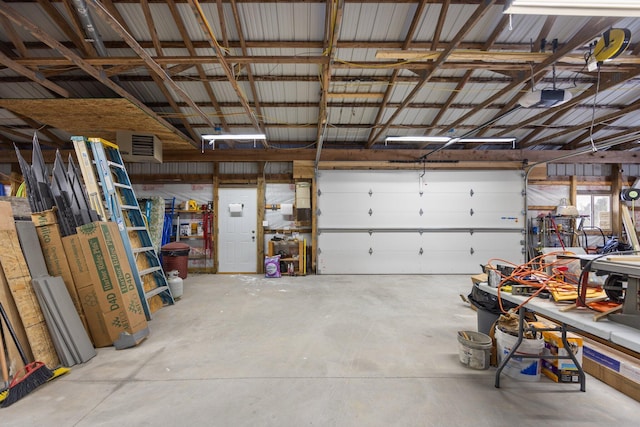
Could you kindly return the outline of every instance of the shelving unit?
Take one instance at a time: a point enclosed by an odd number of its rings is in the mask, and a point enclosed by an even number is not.
[[[191,248],[188,258],[188,271],[195,273],[213,273],[214,271],[212,220],[213,218],[213,212],[209,210],[174,210],[171,235],[171,241],[180,241],[189,245]]]
[[[293,263],[295,275],[306,275],[306,239],[299,240],[281,240],[277,241],[271,240],[268,243],[268,255],[270,256],[281,255],[280,261],[286,264]],[[281,273],[286,276],[286,270],[285,268]]]
[[[556,216],[548,215],[546,216],[532,219],[530,229],[535,240],[531,240],[536,243],[537,247],[576,247],[579,243],[579,237],[577,232],[580,228],[581,223],[586,216]]]

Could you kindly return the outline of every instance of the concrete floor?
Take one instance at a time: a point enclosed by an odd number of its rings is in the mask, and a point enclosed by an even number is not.
[[[41,387],[9,408],[0,409],[0,424],[4,426],[338,426],[614,426],[640,426],[640,404],[588,375],[585,394],[574,384],[556,384],[544,378],[539,382],[519,382],[503,376],[500,390],[494,387],[495,368],[476,370],[465,367],[458,360],[457,330],[476,330],[476,314],[458,296],[468,294],[472,286],[468,276],[314,276],[267,279],[259,275],[191,275],[185,280],[183,297],[174,306],[161,309],[150,323],[151,336],[136,348],[117,351],[112,348],[98,349],[98,356],[82,366],[74,366],[71,373]]]

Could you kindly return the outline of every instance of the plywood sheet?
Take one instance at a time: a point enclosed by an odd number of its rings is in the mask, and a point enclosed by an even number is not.
[[[89,137],[99,137],[115,143],[117,130],[135,131],[154,134],[163,142],[163,149],[177,150],[186,149],[196,149],[183,137],[174,133],[171,129],[130,102],[125,99],[100,98],[96,99],[0,99],[0,106],[16,113],[30,117],[42,123],[65,131],[71,134]]]
[[[31,283],[31,278],[19,242],[14,223],[7,224],[3,222],[2,226],[6,229],[0,229],[0,264],[9,287],[26,333],[30,347],[36,360],[40,361],[52,368],[57,366],[60,362],[47,329],[41,309]],[[10,202],[0,202],[0,216],[13,218]]]

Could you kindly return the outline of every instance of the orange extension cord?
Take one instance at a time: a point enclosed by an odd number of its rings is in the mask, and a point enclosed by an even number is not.
[[[504,309],[500,295],[501,287],[507,282],[512,282],[518,284],[525,285],[537,289],[534,293],[527,298],[523,303],[512,309],[515,312],[535,297],[545,290],[563,290],[576,291],[579,278],[567,271],[566,264],[571,260],[556,258],[554,261],[544,262],[545,258],[568,254],[570,252],[564,251],[559,251],[541,255],[532,259],[525,264],[517,265],[505,260],[495,258],[490,260],[485,268],[496,271],[502,279],[498,285],[497,289],[499,306],[501,311],[506,314],[508,311]],[[493,261],[513,267],[513,272],[509,275],[505,275],[492,265]],[[550,267],[552,273],[550,276],[545,270]],[[535,268],[536,264],[541,267]]]

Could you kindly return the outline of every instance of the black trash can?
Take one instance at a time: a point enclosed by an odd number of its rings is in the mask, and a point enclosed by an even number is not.
[[[502,314],[498,300],[498,297],[481,290],[478,288],[478,284],[474,283],[471,292],[468,296],[468,299],[473,306],[477,308],[477,327],[478,331],[488,335],[490,334],[491,327],[498,318]],[[517,306],[509,301],[502,300],[504,310],[508,310]]]
[[[179,278],[186,279],[188,271],[188,256],[191,248],[187,244],[180,242],[171,242],[161,247],[162,262],[165,273],[175,270],[179,271]]]

